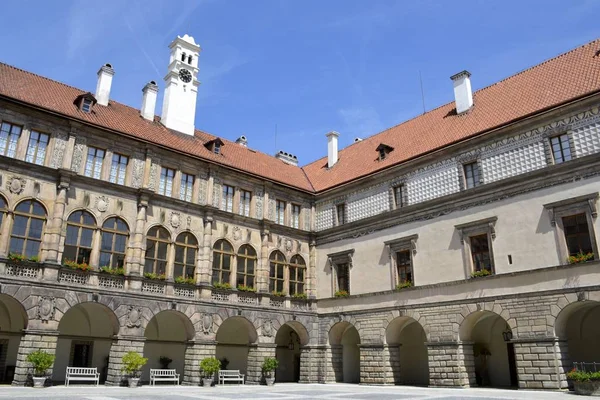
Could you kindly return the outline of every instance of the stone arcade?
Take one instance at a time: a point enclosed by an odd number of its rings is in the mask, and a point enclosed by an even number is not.
[[[0,63],[0,381],[23,386],[30,370],[25,356],[37,348],[57,354],[50,379],[63,383],[67,366],[98,367],[102,381],[113,386],[122,383],[121,356],[132,349],[149,358],[142,380],[168,356],[186,384],[199,385],[198,362],[213,354],[247,375],[247,383],[260,383],[263,358],[278,357],[277,381],[450,386],[485,386],[558,389],[568,387],[565,374],[574,362],[600,362],[600,285],[597,208],[600,177],[600,41],[594,41],[472,94],[468,71],[452,76],[456,101],[338,151],[338,132],[328,132],[327,157],[300,168],[296,157],[282,150],[272,157],[251,149],[251,137],[232,142],[194,129],[200,48],[188,34],[172,41],[161,119],[154,115],[159,88],[154,80],[144,86],[140,111],[110,99],[111,84],[119,78],[110,63],[100,68],[95,95]]]

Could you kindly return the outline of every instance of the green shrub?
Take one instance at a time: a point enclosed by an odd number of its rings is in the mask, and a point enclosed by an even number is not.
[[[151,272],[147,272],[143,274],[145,278],[151,280],[159,280],[163,281],[166,279],[166,275],[164,274],[158,274]]]
[[[594,255],[593,253],[589,253],[585,254],[583,252],[579,252],[579,253],[573,256],[569,256],[568,259],[568,263],[571,264],[581,263],[589,261],[594,259]]]
[[[216,282],[212,284],[215,289],[221,289],[228,290],[232,289],[231,285],[228,283],[224,283]]]
[[[279,364],[278,360],[276,358],[270,357],[266,357],[263,362],[262,367],[262,371],[266,373],[270,373],[278,368]]]
[[[175,283],[181,284],[194,285],[195,285],[195,278],[193,277],[187,277],[179,276],[175,278]]]
[[[47,371],[53,364],[55,359],[55,355],[50,354],[45,351],[41,350],[37,350],[27,355],[26,360],[31,363],[34,369],[34,376],[45,376]]]
[[[63,266],[73,269],[83,271],[88,271],[92,269],[92,267],[88,264],[84,262],[85,263],[78,263],[75,261],[70,260],[66,260],[63,262]]]
[[[122,358],[123,366],[121,371],[126,373],[128,376],[135,377],[139,377],[141,369],[147,362],[149,360],[138,353],[133,351],[129,351],[129,352],[125,354]]]
[[[104,273],[112,275],[123,276],[125,275],[125,271],[124,268],[112,268],[108,266],[104,266],[100,268],[100,273]]]
[[[275,291],[271,292],[271,294],[276,297],[286,297],[287,295],[288,294],[284,291]]]
[[[349,297],[349,293],[347,291],[343,290],[339,290],[335,292],[334,295],[336,298],[340,298]]]
[[[474,272],[471,275],[472,278],[484,277],[492,275],[491,271],[490,271],[486,269],[482,269],[482,270]]]
[[[215,373],[219,371],[221,367],[221,362],[215,357],[208,357],[210,358],[205,358],[200,362],[199,366],[201,371],[204,375],[203,376],[208,378],[213,377]]]
[[[567,373],[567,378],[573,381],[577,382],[600,381],[600,371],[596,372],[589,372],[577,370],[578,369],[574,368]]]
[[[293,300],[294,299],[297,299],[302,300],[307,299],[307,294],[305,293],[296,293],[292,295]]]
[[[256,292],[256,290],[254,287],[243,285],[238,285],[237,288],[239,291],[246,292]]]
[[[401,290],[405,288],[409,288],[413,286],[412,282],[410,281],[405,281],[403,282],[402,282],[397,285],[396,286],[396,290]]]
[[[39,256],[30,256],[28,260],[32,262],[38,263],[40,261]]]
[[[27,260],[27,257],[21,254],[17,253],[10,252],[8,256],[8,259],[14,262],[18,262]]]

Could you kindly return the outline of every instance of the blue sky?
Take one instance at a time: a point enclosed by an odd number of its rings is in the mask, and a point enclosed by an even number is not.
[[[280,149],[297,155],[302,165],[326,155],[326,131],[340,131],[340,146],[347,146],[356,137],[369,136],[422,113],[419,70],[423,81],[426,108],[431,109],[454,99],[450,75],[465,69],[472,73],[472,85],[476,90],[600,36],[597,17],[600,13],[600,0],[486,1],[281,0],[235,1],[200,0],[64,1],[57,2],[21,0],[3,3],[0,36],[0,61],[16,66],[89,91],[95,91],[97,69],[109,61],[116,71],[111,94],[112,99],[139,108],[141,101],[141,89],[148,80],[157,80],[161,89],[157,113],[161,110],[163,82],[169,55],[168,45],[176,35],[191,34],[201,46],[199,95],[195,127],[232,140],[243,134],[248,137],[250,147],[271,154]]]

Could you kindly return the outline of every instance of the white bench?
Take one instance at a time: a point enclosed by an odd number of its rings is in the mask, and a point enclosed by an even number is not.
[[[241,384],[244,384],[244,374],[240,374],[239,370],[219,370],[218,374],[219,384],[225,384],[225,382],[230,381],[237,382]]]
[[[65,381],[68,388],[70,381],[91,381],[95,382],[95,386],[99,384],[100,373],[97,370],[97,368],[75,367],[67,367],[66,372],[66,377]]]
[[[155,385],[155,381],[174,381],[179,386],[180,374],[176,373],[176,369],[150,369],[150,381],[151,385]]]

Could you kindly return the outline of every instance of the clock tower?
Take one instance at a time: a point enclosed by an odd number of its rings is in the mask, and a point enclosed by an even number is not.
[[[198,87],[200,83],[197,79],[198,71],[198,61],[200,50],[200,46],[196,44],[193,37],[186,34],[182,37],[177,37],[169,46],[171,51],[168,72],[164,79],[165,83],[165,87],[161,120],[162,124],[171,129],[190,135],[194,135],[194,126],[196,103]]]

